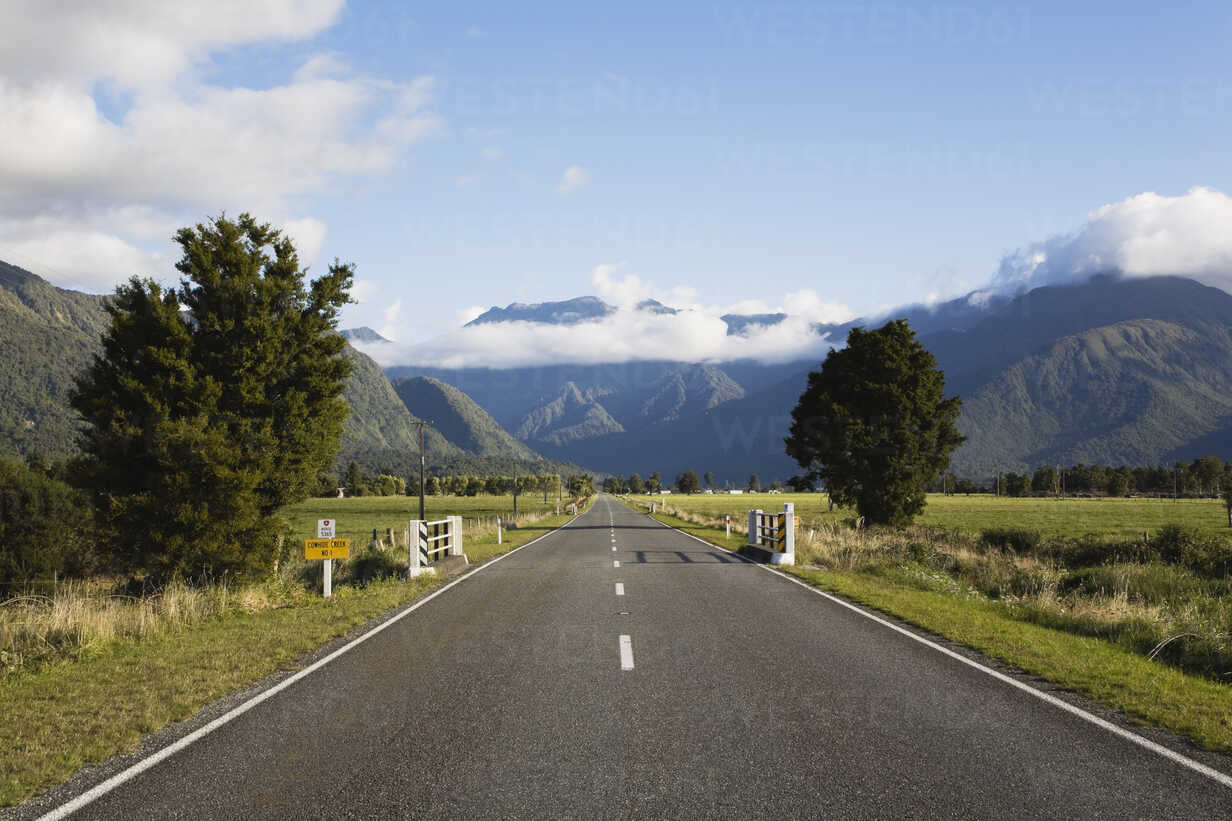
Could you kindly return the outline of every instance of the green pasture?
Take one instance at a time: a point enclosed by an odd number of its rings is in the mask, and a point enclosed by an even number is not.
[[[388,527],[400,533],[410,519],[418,518],[418,496],[366,496],[351,498],[313,498],[288,507],[283,512],[290,522],[293,534],[298,538],[316,538],[316,521],[323,519],[336,519],[336,537],[352,539],[352,550],[369,543],[374,528],[383,536]],[[425,514],[429,520],[437,520],[453,514],[464,517],[464,527],[473,524],[475,519],[490,520],[498,516],[509,518],[513,511],[513,496],[494,496],[481,494],[473,497],[441,496],[425,496]],[[545,505],[542,494],[521,494],[517,499],[518,514],[555,511],[556,504],[553,496]]]
[[[1027,498],[929,494],[927,508],[917,521],[921,525],[939,526],[975,533],[987,528],[1023,528],[1037,530],[1046,537],[1080,537],[1091,533],[1110,540],[1139,539],[1144,531],[1153,534],[1166,524],[1180,524],[1213,534],[1231,534],[1223,501],[1216,499],[1096,498]],[[824,494],[758,493],[733,496],[697,494],[687,496],[671,494],[666,497],[669,506],[706,515],[731,515],[734,522],[743,520],[748,510],[759,508],[769,512],[782,509],[783,502],[792,502],[804,526],[825,521],[841,522],[855,516],[854,510],[838,508],[831,512]],[[640,496],[642,502],[657,501],[659,496]]]

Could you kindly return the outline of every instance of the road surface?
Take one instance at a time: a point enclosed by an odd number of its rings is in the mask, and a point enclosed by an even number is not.
[[[1232,790],[771,573],[660,525],[605,495],[571,525],[484,568],[373,637],[213,732],[79,809],[72,818],[666,818],[1004,818],[1232,818]]]

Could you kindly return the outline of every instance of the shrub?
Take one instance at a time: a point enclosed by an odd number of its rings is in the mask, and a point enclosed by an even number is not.
[[[1030,554],[1039,550],[1042,542],[1042,536],[1039,531],[1021,528],[993,528],[981,530],[981,541],[988,546],[1010,551],[1022,555]]]
[[[1224,577],[1232,567],[1232,547],[1216,536],[1203,535],[1195,528],[1172,524],[1162,527],[1151,543],[1152,550],[1163,562],[1184,566],[1199,574],[1211,577]]]
[[[365,549],[346,563],[341,580],[360,587],[378,580],[400,578],[406,574],[406,565],[398,559],[405,556],[405,551],[400,552]]]
[[[93,538],[89,504],[83,495],[66,484],[15,462],[0,459],[0,585],[13,586],[64,574],[79,575],[93,564]]]

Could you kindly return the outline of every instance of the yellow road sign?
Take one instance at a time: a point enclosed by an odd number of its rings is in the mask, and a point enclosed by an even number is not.
[[[332,539],[305,539],[305,559],[341,559],[349,557],[349,538],[336,538]]]

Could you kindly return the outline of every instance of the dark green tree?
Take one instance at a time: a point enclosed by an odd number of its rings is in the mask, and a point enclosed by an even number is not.
[[[1026,496],[1030,488],[1030,477],[1011,472],[1004,474],[1003,483],[1004,491],[1006,495],[1014,497]]]
[[[876,330],[852,329],[844,348],[831,351],[818,371],[809,374],[808,385],[792,414],[791,435],[785,439],[787,451],[812,479],[822,479],[832,499],[840,505],[853,505],[869,524],[905,525],[925,507],[925,490],[948,465],[950,453],[964,440],[955,427],[960,402],[958,398],[944,399],[944,377],[932,355],[918,342],[906,320],[895,320]]]
[[[0,596],[17,596],[20,585],[40,581],[50,584],[56,576],[81,575],[93,569],[92,526],[88,505],[81,492],[39,470],[37,462],[28,467],[10,459],[0,458]]]
[[[753,473],[748,477],[747,484],[747,488],[749,491],[758,492],[761,488],[760,480],[757,474]]]
[[[344,340],[333,331],[353,276],[351,266],[335,263],[324,276],[307,284],[291,240],[245,214],[233,221],[223,217],[179,231],[175,238],[184,254],[176,266],[183,276],[178,288],[165,290],[153,281],[134,279],[119,288],[107,307],[112,325],[103,338],[103,351],[78,381],[72,401],[86,422],[77,477],[92,494],[104,540],[130,570],[155,578],[259,575],[269,569],[277,557],[277,510],[312,493],[317,475],[333,461],[347,409],[340,395],[351,366],[343,354]]]
[[[1220,488],[1223,498],[1228,519],[1228,526],[1232,528],[1232,465],[1227,465],[1221,479]]]
[[[642,494],[645,490],[645,485],[642,479],[638,473],[634,473],[628,480],[628,488],[630,493],[635,494]]]
[[[656,471],[650,475],[646,481],[646,491],[651,494],[658,493],[662,487],[659,473]]]
[[[569,476],[565,485],[571,496],[576,497],[583,497],[593,495],[593,481],[591,476],[587,474]]]
[[[1060,475],[1055,467],[1048,465],[1037,468],[1031,479],[1031,490],[1037,493],[1059,495],[1060,481]]]
[[[349,497],[357,497],[363,495],[366,483],[360,468],[357,462],[353,460],[350,463],[346,471],[343,485],[345,494]]]
[[[704,480],[706,488],[713,489],[715,486],[714,475],[710,470],[704,473]]]
[[[677,476],[675,482],[677,491],[681,493],[688,494],[697,492],[700,488],[700,483],[696,472],[692,470],[686,470]]]
[[[1217,456],[1200,457],[1191,464],[1190,471],[1198,486],[1198,492],[1203,495],[1214,495],[1218,494],[1222,477],[1224,473],[1224,464]]]
[[[1110,496],[1121,497],[1128,495],[1131,489],[1132,474],[1128,468],[1122,467],[1108,471],[1106,483],[1106,491]]]

